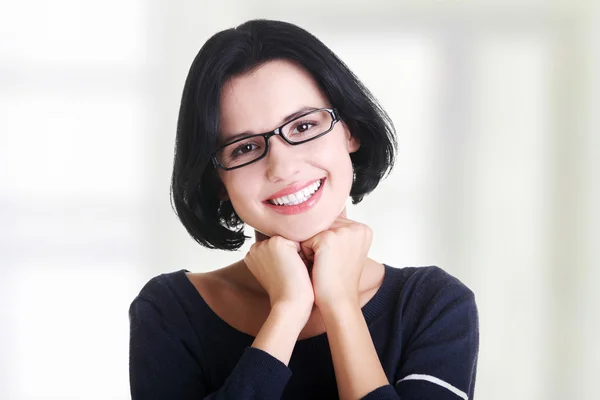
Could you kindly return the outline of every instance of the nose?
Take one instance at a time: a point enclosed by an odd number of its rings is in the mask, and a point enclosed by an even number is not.
[[[295,147],[287,143],[280,137],[276,135],[270,138],[269,149],[268,153],[266,157],[267,161],[267,174],[268,178],[271,182],[284,181],[291,181],[300,171],[300,163],[299,156],[300,154]]]

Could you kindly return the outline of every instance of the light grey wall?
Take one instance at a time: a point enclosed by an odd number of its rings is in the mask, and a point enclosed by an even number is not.
[[[64,0],[48,3],[36,1],[1,5],[0,38],[0,291],[2,326],[0,338],[0,397],[11,399],[80,399],[84,390],[99,399],[128,399],[127,362],[127,307],[142,285],[155,274],[184,268],[196,271],[216,269],[242,257],[249,244],[237,253],[204,250],[191,240],[170,209],[168,189],[179,100],[189,65],[204,41],[213,33],[256,17],[285,19],[307,28],[332,48],[370,88],[390,114],[398,131],[399,151],[396,169],[362,204],[349,208],[349,216],[370,225],[375,233],[371,257],[394,266],[439,265],[474,289],[480,310],[481,336],[477,399],[593,399],[595,371],[599,361],[599,252],[600,220],[599,161],[599,16],[597,4],[582,2],[497,1],[444,4],[428,1],[307,1],[291,3],[268,1],[108,1],[90,4]]]

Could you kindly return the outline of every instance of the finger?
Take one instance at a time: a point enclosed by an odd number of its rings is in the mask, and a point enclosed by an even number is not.
[[[300,253],[301,251],[301,246],[299,242],[295,242],[295,241],[293,242],[296,248],[296,252]]]
[[[306,255],[311,253],[312,252],[304,248],[300,242],[296,242],[298,243],[298,249],[297,251],[301,258],[306,259]]]
[[[296,252],[305,264],[310,261],[306,257],[303,252],[300,242],[295,241],[287,239],[286,240],[286,245],[290,246],[294,248]]]
[[[312,237],[301,243],[300,242],[301,250],[301,251],[308,260],[313,261],[314,259],[314,253],[315,239],[317,235]]]
[[[314,261],[314,250],[308,247],[304,247],[303,245],[302,249],[302,253],[306,258],[309,261]]]
[[[300,243],[300,242],[288,240],[289,241],[291,245],[295,247],[296,252],[304,263],[307,265],[312,262],[312,260],[307,258],[307,257],[304,252]]]
[[[307,259],[305,255],[304,255],[302,251],[301,251],[298,253],[301,259],[305,265],[305,266],[309,267],[308,266],[312,265],[312,261]]]

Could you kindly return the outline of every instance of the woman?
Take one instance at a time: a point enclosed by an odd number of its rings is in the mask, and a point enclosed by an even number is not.
[[[478,347],[478,322],[473,292],[438,267],[396,269],[368,258],[373,233],[368,226],[346,218],[345,205],[349,195],[355,204],[374,189],[393,164],[395,142],[392,123],[365,87],[323,43],[307,32],[289,23],[258,20],[218,33],[206,42],[193,62],[184,88],[178,124],[171,196],[179,218],[192,237],[207,248],[237,250],[244,242],[244,223],[254,228],[256,241],[243,260],[208,273],[173,272],[153,278],[131,304],[130,376],[133,399],[359,399],[468,399],[473,395]]]

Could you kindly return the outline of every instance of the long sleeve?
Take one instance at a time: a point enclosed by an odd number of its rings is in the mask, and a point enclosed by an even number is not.
[[[408,342],[402,358],[401,367],[396,377],[395,386],[403,399],[426,398],[421,393],[431,393],[429,398],[442,400],[473,399],[479,346],[478,312],[473,292],[453,277],[450,281],[445,280],[432,297],[428,296],[428,301],[421,302],[423,307],[414,311],[423,316],[419,321]]]
[[[130,307],[130,383],[132,400],[173,399],[289,399],[334,398],[338,395],[334,370],[326,334],[297,341],[289,367],[262,350],[250,347],[254,338],[230,326],[210,308],[187,277],[185,269],[155,277],[146,284]],[[386,275],[379,291],[362,309],[383,368],[390,384],[376,389],[363,398],[369,400],[397,399],[408,400],[448,400],[473,399],[478,347],[478,331],[477,310],[473,293],[458,280],[437,267],[404,268],[398,269],[386,266]]]
[[[192,400],[209,399],[280,399],[284,389],[291,376],[291,372],[287,366],[264,351],[249,347],[245,349],[237,364],[221,388],[208,394],[206,378],[203,373],[200,360],[190,352],[181,327],[175,327],[170,320],[176,312],[146,299],[138,297],[133,302],[130,308],[130,347],[129,362],[131,395],[133,400],[170,399]]]
[[[474,392],[479,342],[478,313],[473,292],[456,279],[437,268],[432,268],[421,276],[418,283],[414,283],[412,292],[413,300],[400,318],[406,318],[405,324],[410,335],[406,339],[402,354],[398,371],[390,385],[383,386],[366,395],[362,400],[390,400],[394,399],[409,400],[472,400]]]

